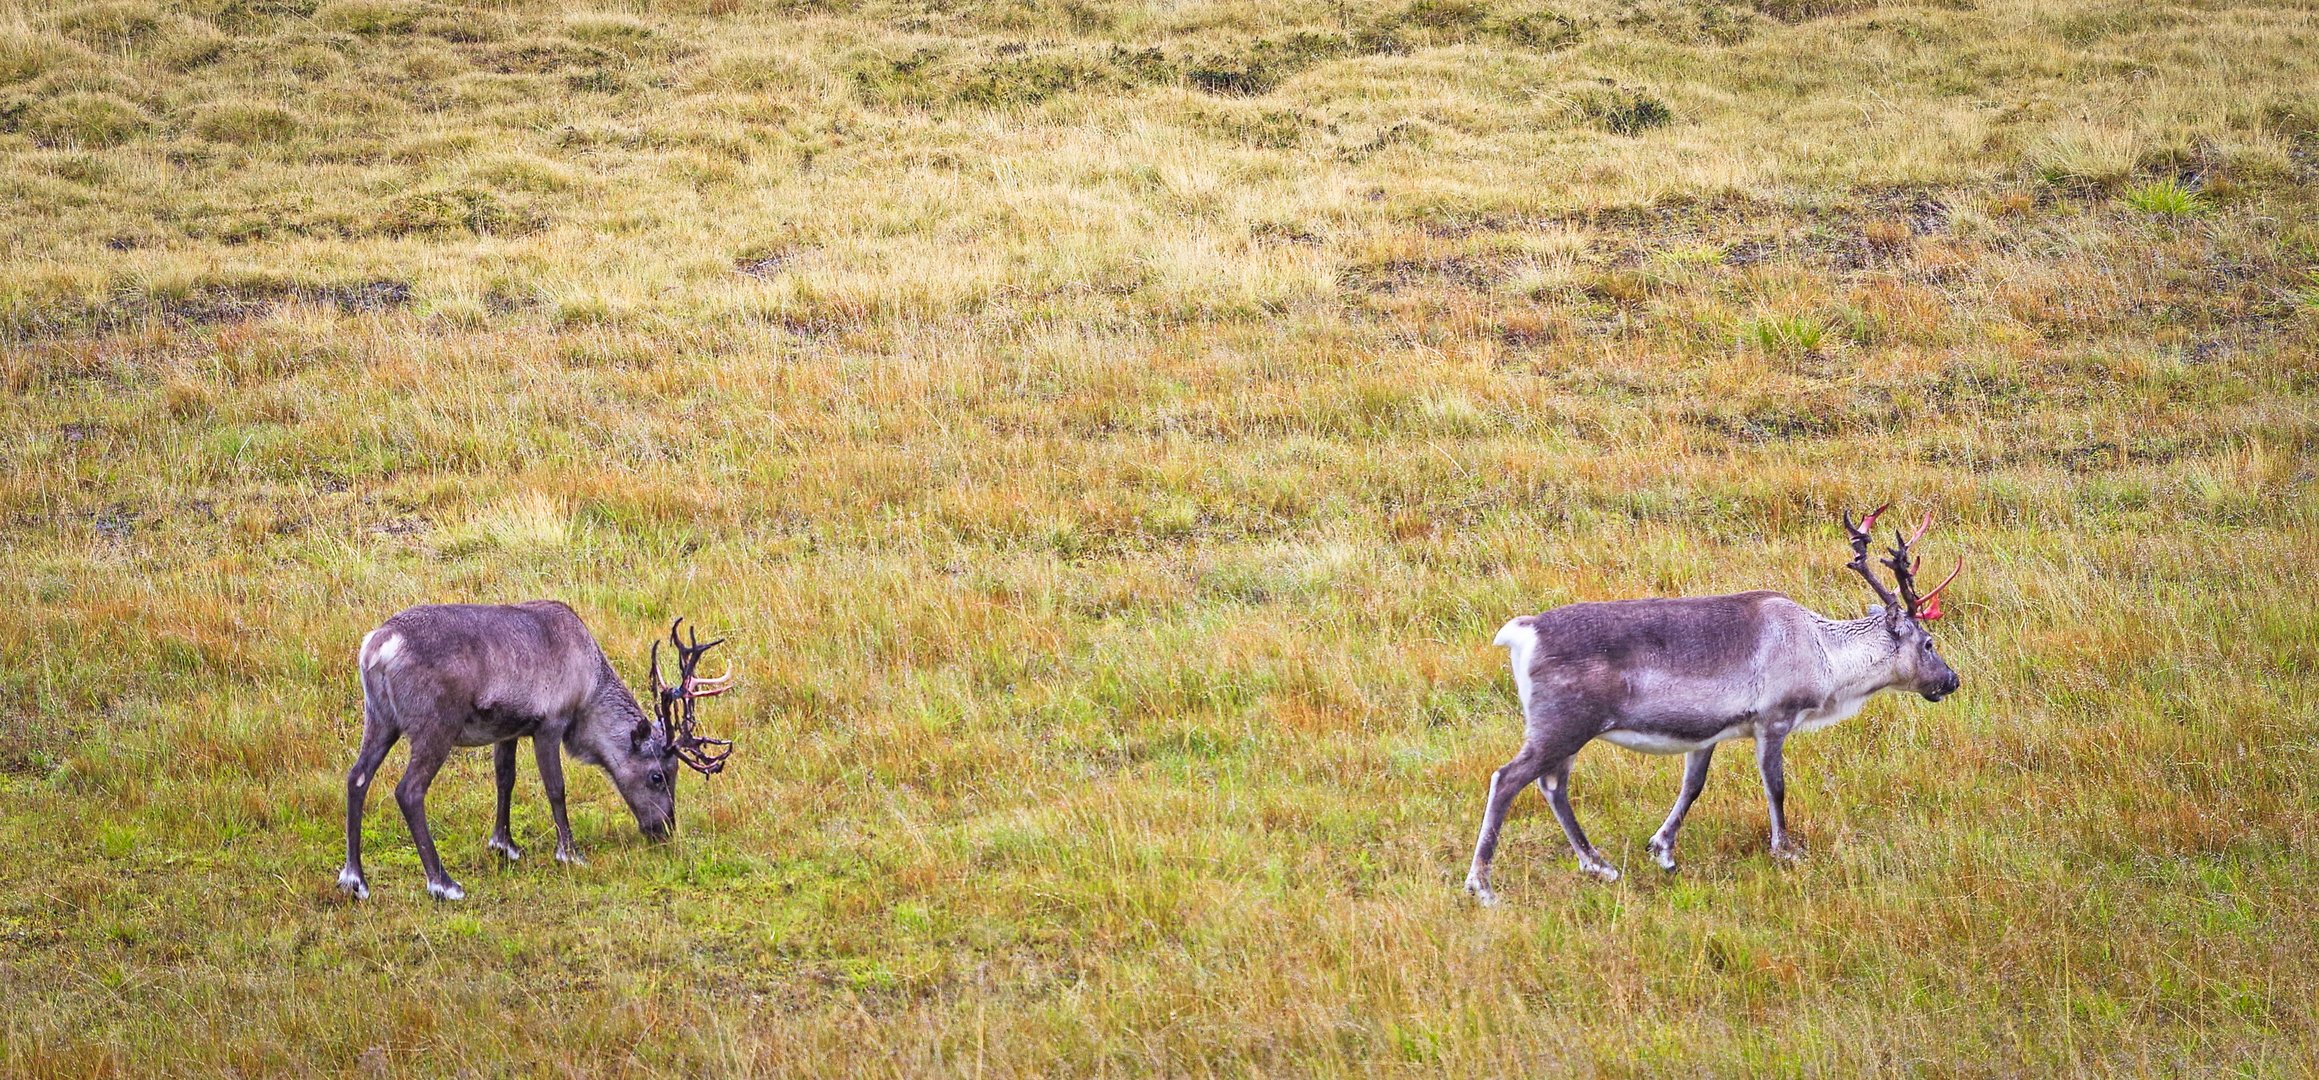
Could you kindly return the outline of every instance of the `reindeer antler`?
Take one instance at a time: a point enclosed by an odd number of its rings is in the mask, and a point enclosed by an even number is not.
[[[1965,560],[1960,554],[1952,571],[1936,588],[1922,598],[1916,618],[1920,621],[1929,621],[1941,618],[1943,613],[1939,603],[1939,595],[1960,573]]]
[[[668,639],[677,652],[679,677],[675,686],[662,682],[657,660],[658,640],[653,643],[652,677],[656,712],[670,748],[680,761],[706,776],[720,771],[731,752],[732,742],[698,735],[695,726],[694,706],[698,699],[723,693],[731,688],[733,676],[729,663],[724,674],[706,681],[695,676],[695,667],[706,652],[726,639],[719,638],[700,644],[696,631],[690,632],[688,641],[677,633],[684,620],[680,617],[672,622]]]
[[[655,701],[661,700],[674,689],[666,685],[661,678],[658,662],[658,651],[659,641],[655,640],[652,645],[651,652],[650,680]]]
[[[1928,510],[1914,533],[1904,538],[1895,530],[1895,544],[1884,563],[1893,573],[1910,617],[1920,622],[1936,620],[1943,615],[1938,600],[1939,595],[1962,570],[1963,560],[1961,555],[1951,574],[1931,592],[1919,596],[1916,591],[1915,575],[1921,567],[1921,556],[1912,556],[1910,549],[1928,531],[1933,515]],[[1855,551],[1864,552],[1864,539],[1855,539]]]
[[[1890,616],[1900,610],[1900,602],[1868,566],[1868,546],[1872,538],[1871,532],[1877,519],[1891,504],[1885,503],[1871,512],[1855,527],[1848,510],[1843,513],[1843,525],[1850,537],[1854,557],[1846,565],[1861,576],[1882,601],[1886,614]]]

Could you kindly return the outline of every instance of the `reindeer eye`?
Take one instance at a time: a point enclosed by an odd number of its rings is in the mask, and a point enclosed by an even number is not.
[[[652,785],[657,787],[664,783],[664,774],[657,770],[653,770],[648,775],[648,782]]]

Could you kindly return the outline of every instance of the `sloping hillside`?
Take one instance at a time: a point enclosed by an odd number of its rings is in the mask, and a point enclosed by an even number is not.
[[[0,1073],[1339,1073],[2306,1073],[2318,1069],[2319,626],[2308,568],[2319,559],[2319,14],[2310,5],[1868,0],[1210,3],[697,0],[596,8],[421,0],[0,3],[0,1001]],[[1519,744],[1498,624],[1567,600],[1778,588],[1831,615],[1862,607],[1835,515],[1888,500],[1939,514],[1931,558],[1968,557],[1940,639],[1965,688],[1940,706],[1892,700],[1789,747],[1790,811],[1811,856],[1775,865],[1748,754],[1725,753],[1667,877],[1641,851],[1677,786],[1674,761],[1591,748],[1572,779],[1580,810],[1624,881],[1583,882],[1540,799],[1520,802],[1497,863],[1502,908],[1476,910],[1458,889],[1487,777]],[[371,902],[335,893],[361,634],[408,603],[541,597],[571,601],[639,683],[648,639],[678,613],[731,638],[742,689],[701,709],[741,746],[724,775],[683,785],[675,847],[646,847],[600,772],[571,779],[585,868],[554,866],[536,773],[522,767],[513,868],[488,853],[489,755],[457,757],[429,801],[463,904],[430,903],[391,797],[370,803]]]

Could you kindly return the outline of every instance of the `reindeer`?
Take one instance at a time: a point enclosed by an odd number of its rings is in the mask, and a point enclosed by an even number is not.
[[[669,641],[676,648],[679,679],[673,686],[662,682],[657,640],[653,643],[651,676],[658,727],[648,718],[575,612],[560,601],[536,601],[511,605],[426,605],[399,612],[366,636],[357,654],[365,704],[363,738],[347,780],[346,860],[337,885],[358,901],[369,895],[361,860],[361,825],[366,795],[379,764],[398,739],[409,738],[412,753],[394,793],[418,849],[430,896],[459,901],[465,890],[443,869],[426,820],[423,798],[453,747],[493,746],[497,791],[496,819],[488,846],[512,862],[522,857],[508,830],[517,740],[530,736],[557,833],[556,860],[583,865],[566,814],[561,752],[606,770],[648,840],[664,840],[674,827],[676,765],[682,764],[706,776],[722,770],[732,743],[700,736],[695,732],[694,703],[732,688],[731,670],[713,679],[696,679],[694,669],[704,653],[722,641],[679,640],[680,617],[670,626]]]
[[[1657,865],[1672,872],[1677,832],[1703,787],[1717,743],[1752,737],[1769,808],[1771,854],[1786,861],[1799,856],[1785,825],[1782,751],[1786,738],[1849,718],[1876,692],[1906,690],[1935,703],[1959,689],[1960,679],[1936,651],[1927,625],[1940,617],[1939,597],[1957,571],[1928,594],[1917,595],[1912,547],[1930,525],[1931,513],[1906,540],[1897,532],[1886,560],[1900,592],[1897,598],[1868,566],[1870,531],[1887,503],[1855,526],[1848,512],[1842,517],[1854,554],[1846,568],[1861,574],[1881,602],[1859,620],[1827,620],[1777,592],[1761,591],[1709,597],[1578,603],[1510,620],[1493,642],[1508,649],[1525,721],[1523,749],[1492,776],[1466,887],[1484,905],[1496,903],[1488,884],[1491,862],[1508,805],[1530,782],[1538,782],[1586,874],[1615,882],[1620,873],[1591,845],[1572,811],[1567,790],[1571,760],[1594,738],[1645,753],[1686,755],[1679,797],[1647,847]]]

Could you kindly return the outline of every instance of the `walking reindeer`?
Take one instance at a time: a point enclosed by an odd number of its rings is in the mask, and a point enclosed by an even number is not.
[[[487,845],[512,862],[522,857],[508,829],[517,739],[530,737],[557,834],[556,860],[582,864],[567,818],[561,754],[567,750],[579,761],[605,769],[648,839],[664,840],[674,827],[677,765],[710,775],[722,770],[731,742],[702,737],[695,730],[694,703],[732,688],[731,671],[712,679],[696,678],[695,666],[721,640],[679,639],[680,618],[670,626],[669,642],[676,650],[677,683],[663,683],[654,641],[651,671],[655,719],[649,719],[573,609],[557,601],[536,601],[511,605],[427,605],[400,611],[364,638],[358,656],[364,699],[364,736],[347,780],[346,861],[338,886],[358,900],[369,897],[361,860],[361,824],[367,791],[383,758],[398,739],[409,739],[412,753],[394,793],[416,845],[431,896],[448,901],[464,898],[464,889],[443,869],[426,818],[423,798],[453,747],[493,746],[497,791],[495,825]]]
[[[1898,534],[1883,564],[1894,575],[1897,597],[1869,566],[1870,531],[1887,503],[1856,526],[1844,515],[1854,554],[1847,567],[1861,575],[1882,603],[1858,620],[1825,619],[1778,592],[1761,591],[1709,597],[1577,603],[1506,622],[1493,643],[1508,648],[1525,721],[1524,746],[1492,776],[1466,887],[1485,905],[1496,902],[1489,884],[1491,862],[1508,805],[1529,783],[1538,782],[1585,872],[1609,882],[1620,874],[1589,842],[1568,802],[1569,765],[1580,749],[1596,738],[1643,753],[1686,755],[1681,790],[1672,810],[1647,847],[1658,865],[1672,871],[1677,833],[1705,781],[1716,744],[1752,737],[1769,807],[1771,854],[1795,858],[1784,815],[1783,745],[1789,736],[1825,727],[1856,714],[1869,697],[1884,690],[1911,691],[1934,703],[1957,690],[1961,680],[1936,651],[1928,624],[1940,617],[1939,594],[1957,574],[1920,596],[1914,579],[1922,561],[1910,553],[1931,523],[1931,514],[1905,539]]]

